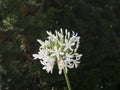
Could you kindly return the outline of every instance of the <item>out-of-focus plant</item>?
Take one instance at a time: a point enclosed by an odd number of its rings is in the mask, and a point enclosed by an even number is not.
[[[16,22],[15,18],[16,17],[12,18],[8,16],[7,18],[6,16],[6,18],[2,20],[3,26],[2,27],[2,31],[4,31],[13,30],[14,28],[13,24]]]

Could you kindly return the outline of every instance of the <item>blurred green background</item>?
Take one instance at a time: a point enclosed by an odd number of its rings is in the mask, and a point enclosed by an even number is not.
[[[51,90],[53,86],[54,90],[66,90],[66,83],[63,75],[59,75],[57,68],[54,69],[54,73],[49,75],[46,71],[42,70],[42,66],[39,61],[40,60],[33,61],[32,53],[37,53],[39,47],[39,43],[35,42],[37,38],[44,40],[46,39],[46,30],[51,30],[53,33],[55,29],[59,30],[61,28],[65,29],[66,28],[71,31],[73,30],[81,36],[80,47],[78,52],[83,54],[81,61],[81,63],[77,69],[71,69],[68,74],[70,79],[73,90],[120,90],[120,0],[0,0],[0,90]]]

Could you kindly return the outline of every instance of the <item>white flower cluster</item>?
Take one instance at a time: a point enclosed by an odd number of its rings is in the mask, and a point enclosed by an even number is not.
[[[76,35],[78,34],[73,32],[72,31],[72,35],[70,35],[70,31],[69,33],[66,28],[65,32],[64,34],[62,29],[60,29],[60,32],[56,31],[55,30],[55,34],[51,34],[53,33],[47,31],[48,36],[46,41],[45,39],[44,43],[42,40],[38,39],[37,40],[40,44],[41,45],[39,49],[38,54],[33,54],[34,59],[40,59],[41,64],[44,65],[43,68],[45,70],[49,73],[50,72],[52,73],[53,72],[53,68],[56,63],[57,63],[59,71],[59,74],[61,74],[63,69],[65,69],[67,73],[69,67],[70,68],[75,68],[73,67],[77,68],[79,63],[81,62],[79,61],[82,55],[82,54],[77,53],[77,50],[79,46],[80,42],[79,43],[80,37]]]

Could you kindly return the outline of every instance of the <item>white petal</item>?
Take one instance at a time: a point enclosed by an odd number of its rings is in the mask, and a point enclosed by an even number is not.
[[[61,34],[63,34],[63,32],[62,28],[60,28]]]
[[[64,55],[64,53],[62,52],[60,52],[60,55]]]
[[[45,66],[44,65],[43,70],[47,69],[47,66]]]
[[[68,32],[68,40],[70,37],[70,32]]]
[[[68,48],[72,51],[74,50],[70,47]]]
[[[62,74],[62,70],[60,68],[59,70],[59,74]]]
[[[68,33],[66,28],[65,31],[66,37]]]
[[[45,32],[50,36],[52,36],[52,33],[48,31]]]
[[[38,39],[36,40],[42,45],[44,45],[44,42],[42,40]]]
[[[67,47],[65,47],[64,50],[65,51],[69,48]]]
[[[38,56],[40,55],[36,54],[31,55],[35,58],[33,59],[38,59],[40,57]]]

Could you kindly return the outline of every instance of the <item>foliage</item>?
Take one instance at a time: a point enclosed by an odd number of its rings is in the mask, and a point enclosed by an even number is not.
[[[119,33],[120,25],[120,0],[59,0],[18,0],[0,0],[0,50],[0,84],[1,90],[49,90],[53,87],[58,89],[55,90],[63,90],[66,86],[63,75],[58,75],[56,69],[54,69],[55,73],[53,74],[48,74],[42,70],[42,66],[40,65],[38,60],[34,61],[33,60],[32,54],[37,52],[37,49],[40,45],[36,43],[36,39],[39,38],[43,40],[47,37],[45,33],[47,29],[53,31],[53,30],[63,28],[63,29],[68,28],[68,30],[75,30],[81,37],[81,42],[79,52],[83,54],[80,65],[77,70],[70,70],[69,76],[73,90],[119,90],[120,88],[120,58],[120,31]]]

